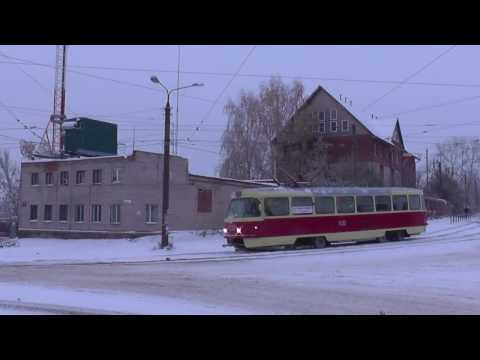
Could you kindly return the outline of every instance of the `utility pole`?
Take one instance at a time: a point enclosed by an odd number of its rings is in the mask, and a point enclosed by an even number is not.
[[[175,136],[174,145],[173,147],[175,155],[178,155],[178,151],[179,131],[179,93],[177,92],[176,110],[175,125]],[[177,88],[180,87],[180,63],[181,49],[179,44],[178,46],[178,56],[177,77]]]
[[[429,167],[428,150],[428,146],[426,149],[426,186],[428,192],[429,182]]]
[[[171,132],[170,121],[171,110],[170,103],[170,96],[173,92],[192,87],[204,86],[203,84],[195,83],[191,85],[177,88],[170,90],[163,85],[156,76],[152,76],[151,81],[163,87],[167,95],[167,102],[165,108],[165,117],[164,140],[163,169],[163,185],[162,208],[161,231],[162,235],[161,242],[161,249],[168,247],[169,243],[168,238],[168,230],[167,219],[169,204],[169,193],[170,171],[170,130]]]

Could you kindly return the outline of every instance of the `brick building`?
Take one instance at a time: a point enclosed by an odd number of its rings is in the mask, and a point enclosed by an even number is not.
[[[22,162],[19,207],[19,231],[21,236],[55,236],[67,238],[140,236],[161,233],[161,221],[163,168],[163,154],[135,151],[131,156],[105,156],[101,157],[54,160],[38,160]],[[246,188],[268,186],[262,183],[195,175],[188,173],[188,160],[177,156],[170,156],[170,204],[168,218],[169,230],[198,230],[222,228],[225,215],[233,192]]]
[[[362,122],[345,106],[322,87],[318,87],[293,116],[272,143],[274,151],[275,165],[275,177],[281,181],[287,181],[292,178],[298,181],[306,181],[318,185],[394,186],[416,187],[416,171],[415,156],[408,152],[405,147],[399,121],[394,122],[374,119]]]

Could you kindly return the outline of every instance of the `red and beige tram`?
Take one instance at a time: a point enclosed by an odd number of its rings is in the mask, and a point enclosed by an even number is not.
[[[224,234],[228,244],[238,249],[244,248],[249,249],[280,247],[294,248],[303,247],[312,247],[321,248],[335,242],[368,241],[374,240],[383,241],[400,240],[411,235],[418,235],[426,230],[427,220],[423,194],[421,190],[409,188],[292,188],[277,187],[245,190],[233,193],[225,223]]]

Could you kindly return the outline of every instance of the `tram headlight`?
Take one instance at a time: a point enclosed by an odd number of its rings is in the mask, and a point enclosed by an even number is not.
[[[226,234],[227,234],[228,231],[227,228],[223,228],[223,233]]]
[[[236,228],[236,233],[239,234],[241,234],[241,228],[239,227]]]

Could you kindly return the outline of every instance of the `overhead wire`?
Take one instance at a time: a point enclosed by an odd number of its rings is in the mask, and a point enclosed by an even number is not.
[[[363,112],[366,110],[379,102],[396,90],[409,81],[409,80],[423,72],[425,70],[432,65],[441,58],[451,51],[456,47],[456,45],[452,45],[447,49],[440,54],[435,57],[413,73],[406,78],[400,83],[395,86],[381,96],[370,103],[361,110]]]

